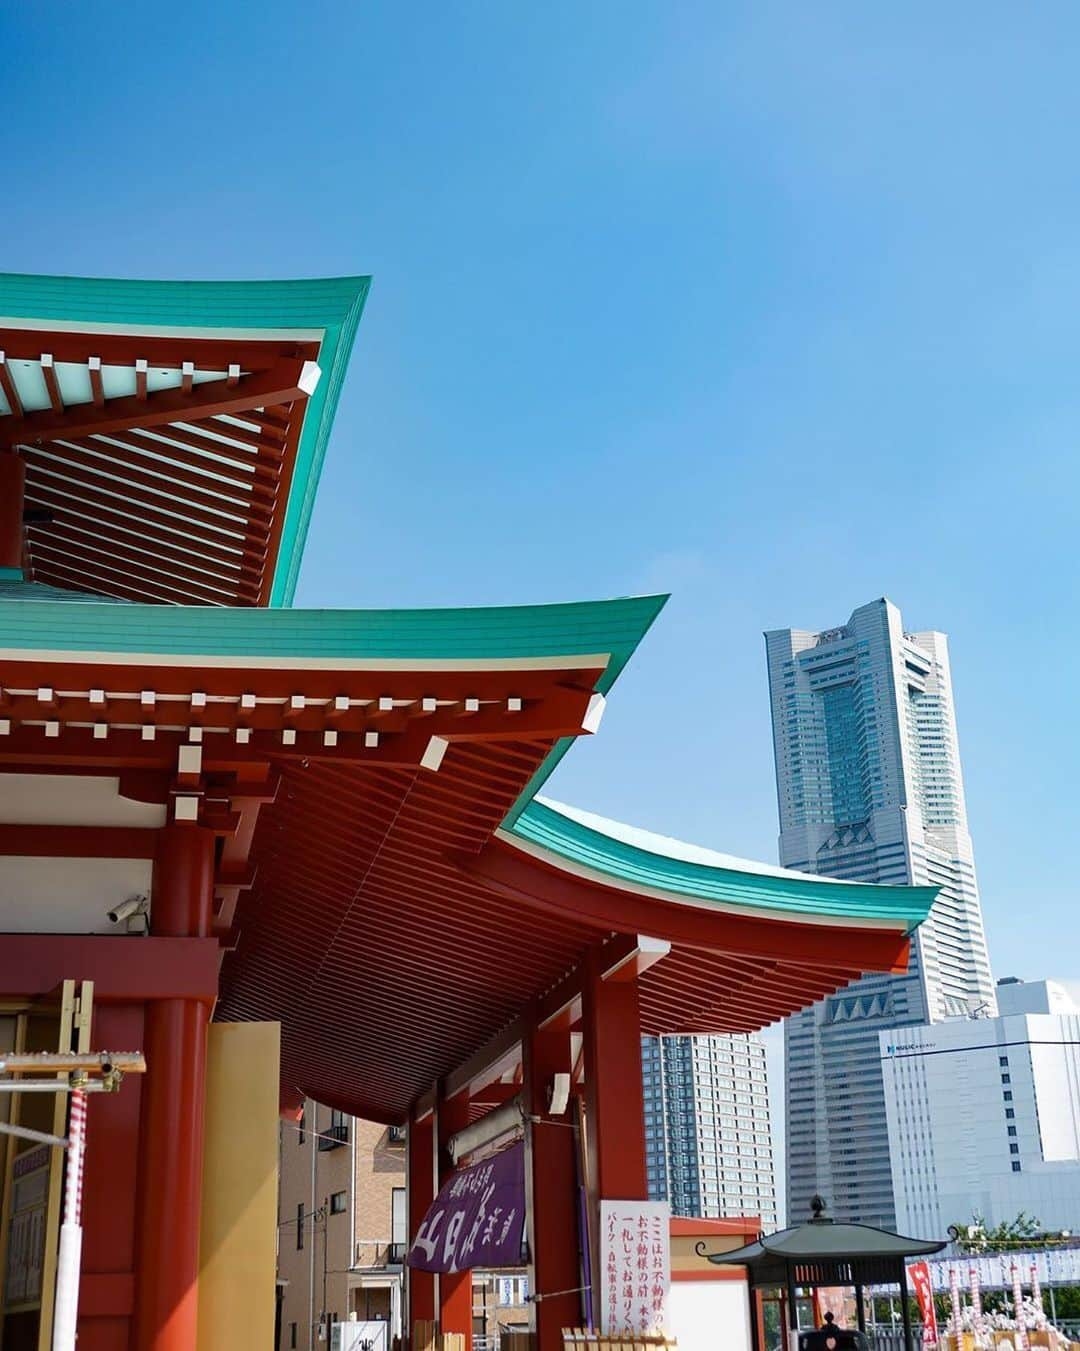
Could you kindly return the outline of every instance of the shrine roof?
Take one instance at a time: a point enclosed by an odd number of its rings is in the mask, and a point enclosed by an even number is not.
[[[666,899],[696,902],[718,910],[731,909],[779,918],[789,915],[823,924],[833,920],[847,924],[869,922],[911,931],[928,916],[938,888],[868,884],[818,876],[739,858],[644,831],[541,797],[530,802],[499,838],[550,864],[594,881]]]
[[[327,441],[370,279],[365,277],[277,281],[144,281],[0,274],[0,446],[17,450],[28,465],[27,503],[37,513],[27,532],[32,579],[128,599],[217,605],[287,605],[293,593]]]

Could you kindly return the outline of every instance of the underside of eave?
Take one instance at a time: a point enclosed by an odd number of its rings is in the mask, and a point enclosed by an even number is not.
[[[257,606],[289,604],[294,590],[321,468],[370,277],[277,282],[154,282],[0,275],[0,444],[13,447],[28,465],[27,578],[73,591],[158,604]],[[296,381],[289,359],[301,356],[320,366],[323,377],[313,389]],[[277,364],[263,370],[260,349]]]

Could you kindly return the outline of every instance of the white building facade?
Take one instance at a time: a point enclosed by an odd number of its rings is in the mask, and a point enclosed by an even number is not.
[[[951,1224],[970,1224],[977,1214],[990,1226],[1011,1220],[1023,1210],[1049,1231],[1080,1230],[1080,1012],[1061,987],[1049,982],[1026,983],[1010,980],[998,984],[1000,1016],[950,1019],[929,1025],[879,1034],[897,1223],[901,1232],[924,1238],[944,1238]]]
[[[939,885],[941,892],[932,914],[914,939],[908,975],[868,977],[786,1021],[787,1215],[796,1220],[807,1215],[815,1191],[825,1196],[836,1219],[894,1228],[896,1220],[878,1032],[940,1020],[977,1007],[994,1012],[994,994],[968,829],[954,713],[947,639],[941,632],[906,632],[897,606],[882,598],[854,611],[845,625],[825,631],[776,630],[766,636],[780,825],[780,862],[796,870],[868,882]]]
[[[765,1046],[759,1036],[733,1035],[642,1037],[642,1048],[646,1156],[650,1199],[669,1200],[674,1215],[714,1218],[729,1216],[760,1216],[764,1230],[777,1228],[777,1205],[770,1122]]]

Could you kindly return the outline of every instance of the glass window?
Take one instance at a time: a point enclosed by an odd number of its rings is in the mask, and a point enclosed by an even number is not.
[[[330,1195],[330,1214],[336,1214],[344,1213],[346,1209],[346,1191],[338,1191]]]
[[[304,1235],[305,1211],[303,1201],[297,1205],[296,1222],[296,1249],[301,1251],[304,1247]]]
[[[407,1241],[406,1206],[406,1189],[402,1187],[392,1189],[392,1243],[404,1245]]]

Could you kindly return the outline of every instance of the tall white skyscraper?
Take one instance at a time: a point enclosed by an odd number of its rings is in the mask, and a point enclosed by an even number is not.
[[[878,1032],[974,1011],[995,1012],[995,996],[984,934],[961,776],[946,636],[937,632],[905,632],[898,608],[883,598],[856,609],[845,625],[821,632],[782,630],[766,633],[780,823],[780,863],[789,868],[859,881],[936,885],[942,889],[931,915],[915,936],[908,975],[870,976],[788,1020],[785,1033],[787,1106],[787,1209],[790,1223],[805,1217],[815,1191],[825,1196],[836,1219],[894,1227],[896,1221]]]
[[[650,1198],[669,1200],[674,1215],[710,1217],[758,1215],[766,1232],[776,1228],[777,1215],[768,1096],[765,1045],[758,1036],[718,1035],[643,1037],[642,1046],[646,1155]]]

